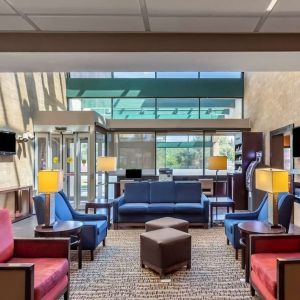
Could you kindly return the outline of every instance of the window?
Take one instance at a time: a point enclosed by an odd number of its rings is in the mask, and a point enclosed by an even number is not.
[[[198,119],[199,117],[199,99],[195,98],[196,99],[184,99],[180,98],[180,99],[165,98],[163,99],[157,99],[157,119]]]
[[[223,170],[218,172],[219,175],[225,175],[229,172],[234,172],[235,147],[234,149],[234,133],[217,133],[212,135],[205,135],[205,175],[215,175],[217,171],[213,170],[209,170],[207,167],[208,161],[208,157],[213,156],[227,156],[227,170]]]
[[[242,117],[242,99],[225,99],[227,98],[222,99],[206,98],[205,99],[201,98],[200,101],[200,119],[241,119]]]
[[[120,98],[122,99],[115,98],[117,99],[113,99],[113,119],[155,119],[155,99],[150,98],[148,99],[133,98],[131,99]]]
[[[155,78],[155,72],[114,72],[113,74],[114,78]]]
[[[156,153],[157,168],[173,168],[173,175],[203,175],[203,134],[161,134],[157,135],[156,144]]]
[[[70,78],[110,78],[112,77],[111,72],[70,72]]]
[[[241,78],[242,74],[241,72],[200,72],[200,78]]]
[[[198,72],[157,72],[157,78],[198,78]]]
[[[143,169],[143,175],[155,175],[155,133],[113,133],[111,137],[109,148],[109,152],[110,154],[118,157],[118,171],[123,170],[125,173],[125,169]]]

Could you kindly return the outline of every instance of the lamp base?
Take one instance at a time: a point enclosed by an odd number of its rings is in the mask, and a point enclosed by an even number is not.
[[[48,224],[50,225],[43,224],[42,227],[44,229],[53,229],[53,224]]]
[[[279,224],[271,224],[271,228],[274,229],[279,229],[283,227]]]

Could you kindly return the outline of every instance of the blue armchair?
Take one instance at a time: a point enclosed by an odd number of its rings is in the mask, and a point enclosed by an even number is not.
[[[55,217],[57,221],[66,221],[70,220],[79,221],[83,222],[84,225],[82,229],[82,246],[83,250],[91,250],[91,260],[95,259],[94,258],[94,252],[93,252],[100,243],[103,242],[103,246],[105,246],[105,239],[107,235],[107,218],[105,215],[97,214],[84,214],[76,212],[71,206],[67,197],[63,191],[61,191],[55,194]],[[44,194],[40,194],[40,195],[33,197],[36,213],[38,224],[44,224],[44,200],[45,202]]]
[[[224,228],[225,226],[225,234],[227,238],[227,244],[231,244],[235,249],[236,260],[238,258],[238,250],[241,248],[240,243],[240,232],[238,228],[238,223],[254,220],[263,221],[267,221],[268,217],[268,207],[267,194],[265,194],[261,203],[257,210],[253,212],[237,213],[229,213],[225,215]],[[278,203],[279,209],[279,223],[285,227],[288,232],[292,212],[294,199],[293,195],[286,193],[279,193],[279,199]]]

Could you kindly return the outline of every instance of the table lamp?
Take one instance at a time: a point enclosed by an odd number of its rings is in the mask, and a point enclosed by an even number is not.
[[[211,170],[216,170],[216,201],[218,201],[217,193],[218,179],[218,172],[221,170],[227,170],[227,156],[212,156],[208,158],[208,169]]]
[[[105,156],[99,156],[101,157],[97,157],[97,172],[104,172],[105,174],[105,198],[108,199],[108,186],[109,172],[116,171],[117,169],[117,157]]]
[[[45,197],[44,218],[44,223],[43,228],[53,228],[53,224],[55,220],[55,201],[53,198],[51,202],[51,194],[60,191],[63,187],[63,171],[59,170],[41,170],[38,174],[38,189],[39,193],[45,193]]]
[[[288,172],[281,169],[263,168],[261,169],[257,169],[255,174],[256,180],[256,188],[260,190],[268,192],[268,222],[272,224],[272,228],[277,228],[282,227],[277,223],[279,223],[278,216],[278,192],[289,192],[288,177]]]

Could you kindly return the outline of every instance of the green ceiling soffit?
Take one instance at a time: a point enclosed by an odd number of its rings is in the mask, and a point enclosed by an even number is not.
[[[230,98],[243,98],[244,94],[244,82],[243,78],[239,79],[165,79],[95,79],[77,79],[67,78],[67,97],[70,98],[87,98],[91,97],[96,98],[136,98],[158,98],[162,97],[187,98],[211,97]]]

